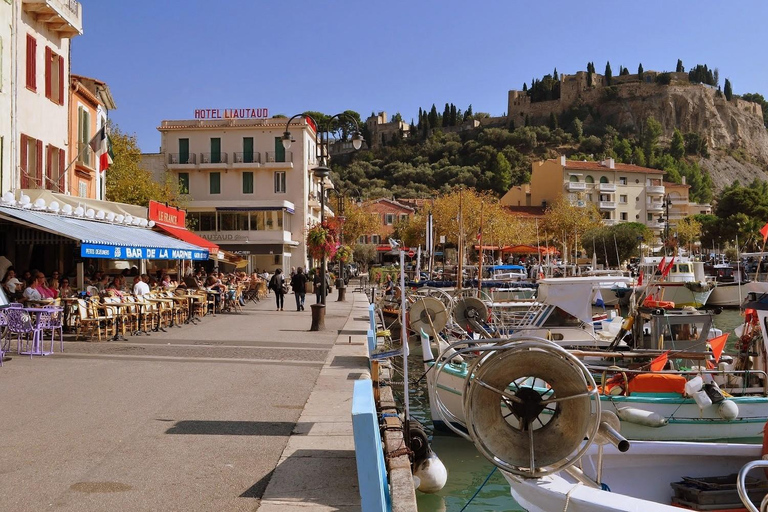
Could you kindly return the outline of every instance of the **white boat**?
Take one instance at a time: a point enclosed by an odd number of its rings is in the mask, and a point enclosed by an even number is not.
[[[646,281],[642,289],[645,294],[653,296],[657,301],[671,302],[678,306],[687,306],[700,307],[706,305],[716,283],[704,274],[704,263],[697,261],[692,261],[686,257],[676,256],[673,261],[671,257],[647,257],[642,260],[640,266]],[[669,266],[668,274],[663,278],[659,267],[663,262],[665,268]]]

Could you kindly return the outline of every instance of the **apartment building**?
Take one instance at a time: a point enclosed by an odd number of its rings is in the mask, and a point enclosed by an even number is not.
[[[394,232],[394,225],[401,220],[406,220],[415,213],[415,209],[399,202],[397,200],[385,198],[380,198],[375,200],[369,201],[362,205],[363,210],[377,217],[379,224],[377,232],[365,235],[361,235],[357,242],[363,244],[367,243],[374,244],[387,244],[389,239]]]
[[[0,112],[12,113],[12,83],[13,41],[12,37],[13,31],[12,21],[15,13],[15,2],[0,2]],[[12,115],[5,114],[0,116],[0,194],[9,191],[12,187],[11,158],[11,143],[13,139],[12,122]]]
[[[74,196],[103,200],[105,196],[105,169],[103,164],[89,145],[89,143],[98,131],[107,124],[108,112],[116,107],[109,88],[105,82],[92,78],[73,74],[70,79],[69,148],[71,148],[66,179],[69,193]]]
[[[567,197],[573,205],[582,206],[591,203],[596,204],[605,224],[610,225],[621,222],[641,222],[655,230],[663,227],[663,222],[658,218],[664,210],[665,187],[662,181],[663,171],[634,165],[617,163],[611,158],[601,162],[573,161],[562,156],[558,159],[552,159],[533,163],[530,184],[514,187],[500,200],[503,205],[515,207],[522,206],[534,206],[545,207],[561,196]]]
[[[306,228],[320,221],[320,183],[311,170],[318,165],[316,134],[312,124],[301,118],[292,121],[289,128],[293,141],[288,151],[281,143],[287,120],[283,118],[248,118],[263,109],[244,109],[246,116],[185,120],[163,121],[158,128],[161,134],[161,154],[143,156],[143,165],[163,179],[169,172],[186,196],[189,225],[198,235],[226,250],[247,258],[251,269],[269,269],[305,266],[309,263],[305,245]],[[326,205],[326,215],[333,215],[332,211]]]
[[[682,219],[688,216],[700,214],[712,214],[712,206],[709,204],[702,204],[691,202],[689,196],[690,185],[686,185],[686,179],[683,175],[681,184],[666,182],[663,183],[666,193],[665,198],[669,206],[669,216],[670,226],[674,227]],[[664,214],[666,216],[666,207]]]
[[[11,21],[13,37],[11,44],[11,123],[10,172],[2,174],[3,190],[20,188],[27,189],[67,190],[66,168],[70,154],[68,124],[70,65],[69,59],[71,38],[82,34],[82,7],[76,0],[18,0],[11,2]]]

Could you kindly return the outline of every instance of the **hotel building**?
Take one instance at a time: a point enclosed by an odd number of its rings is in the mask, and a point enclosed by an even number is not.
[[[215,111],[204,119],[163,121],[158,128],[161,134],[160,154],[143,154],[143,166],[151,170],[162,183],[169,173],[185,194],[190,228],[200,236],[219,245],[223,249],[247,258],[251,270],[307,266],[308,258],[305,246],[306,229],[320,220],[320,184],[311,171],[318,163],[315,129],[302,118],[291,121],[290,131],[294,140],[289,151],[284,149],[282,139],[287,120],[283,118],[249,118],[261,114],[267,109],[246,109],[242,111]],[[326,205],[326,215],[333,214]],[[224,118],[216,119],[222,113]]]

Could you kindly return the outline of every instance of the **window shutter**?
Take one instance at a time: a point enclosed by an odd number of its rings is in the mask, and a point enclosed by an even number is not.
[[[50,144],[46,145],[46,149],[45,156],[46,154],[45,171],[45,177],[42,188],[47,190],[51,184],[53,177],[53,164],[54,166],[53,157],[53,148]]]
[[[28,34],[27,39],[27,85],[31,90],[36,91],[36,41],[34,37]]]
[[[45,96],[50,99],[52,96],[52,53],[50,48],[46,46],[45,51]]]
[[[57,182],[57,187],[58,191],[63,193],[65,188],[66,180],[65,176],[66,166],[66,157],[64,149],[60,149],[58,153],[59,153],[59,174]]]
[[[28,151],[28,141],[26,135],[22,134],[20,140],[21,151],[20,152],[20,169],[21,173],[20,180],[20,184],[21,188],[28,188],[28,178],[27,173],[28,167],[27,163]]]
[[[59,66],[59,104],[63,106],[65,102],[64,99],[64,60],[62,56],[58,56]]]
[[[43,175],[43,144],[42,140],[37,140],[36,147],[36,160],[35,179],[40,183],[44,182]]]

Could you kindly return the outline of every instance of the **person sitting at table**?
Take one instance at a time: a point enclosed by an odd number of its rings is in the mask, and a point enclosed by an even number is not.
[[[61,281],[59,288],[59,296],[63,298],[68,297],[72,297],[74,294],[74,290],[70,286],[69,279],[65,277]]]
[[[54,299],[60,297],[60,283],[58,278],[53,277],[48,280],[48,289],[54,292],[55,294],[53,297]]]
[[[109,295],[122,298],[124,295],[123,291],[124,281],[124,277],[121,275],[117,275],[113,280],[111,284],[107,287],[106,291]]]
[[[42,281],[38,287],[38,290],[43,298],[44,299],[54,299],[58,296],[58,291],[51,288],[50,287],[47,279],[43,277]]]
[[[105,291],[107,288],[109,284],[109,276],[105,273],[95,284],[96,287],[100,293]]]
[[[20,298],[24,287],[22,282],[16,275],[14,267],[9,267],[6,272],[2,280],[2,286],[7,292],[11,301]]]
[[[163,289],[168,290],[169,290],[176,287],[176,283],[172,281],[172,280],[169,274],[164,274],[162,277],[160,285]]]
[[[133,294],[138,297],[149,294],[150,293],[150,289],[148,284],[149,280],[149,276],[147,274],[143,274],[138,276],[135,282],[133,290]]]
[[[42,284],[45,280],[44,273],[38,272],[33,279],[32,277],[27,283],[28,285],[24,291],[22,301],[41,301],[43,297],[40,291]]]
[[[227,288],[221,281],[218,277],[217,273],[213,272],[206,278],[204,285],[207,290],[215,292],[214,297],[214,307],[219,307],[220,302],[223,294]]]

